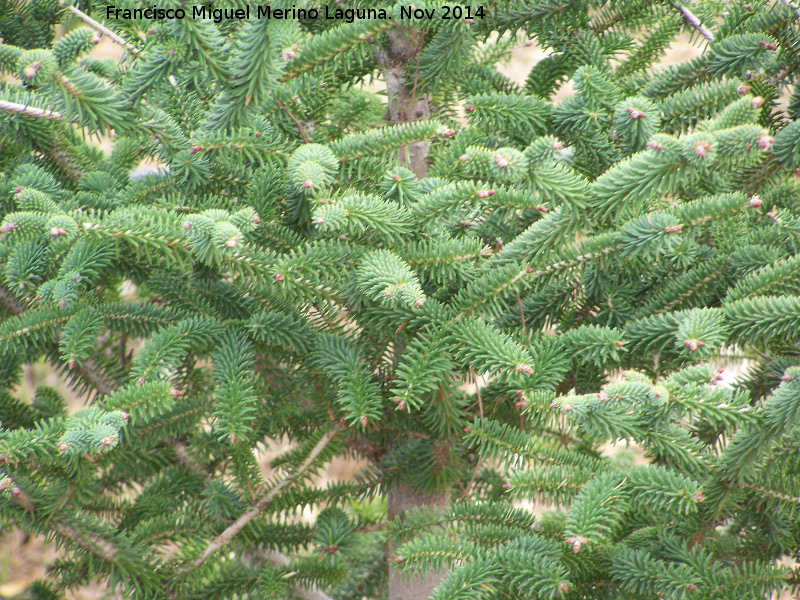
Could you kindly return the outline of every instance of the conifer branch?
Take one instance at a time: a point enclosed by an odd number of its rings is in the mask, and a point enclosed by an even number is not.
[[[343,427],[341,423],[336,423],[329,432],[323,435],[303,462],[290,474],[286,476],[272,488],[248,511],[244,513],[221,534],[210,543],[199,557],[188,567],[182,571],[181,575],[184,576],[202,565],[207,559],[230,541],[251,521],[267,508],[280,491],[292,482],[307,469],[316,458],[336,436]]]
[[[54,111],[20,104],[3,100],[0,100],[0,110],[4,110],[9,112],[50,120],[61,120],[65,118],[61,113]]]
[[[66,9],[73,14],[82,20],[95,30],[107,36],[115,43],[123,47],[136,56],[142,56],[143,54],[140,50],[107,27],[87,15],[73,5],[67,4]],[[63,4],[67,0],[61,0]]]

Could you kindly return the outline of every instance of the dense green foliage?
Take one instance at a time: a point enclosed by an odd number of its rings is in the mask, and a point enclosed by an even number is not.
[[[386,19],[123,20],[105,21],[126,47],[123,61],[89,54],[104,34],[79,16],[103,20],[107,3],[97,0],[72,8],[51,0],[7,0],[0,10],[0,523],[50,537],[68,550],[26,594],[51,599],[96,579],[132,598],[395,598],[400,592],[389,570],[414,578],[432,570],[448,573],[432,593],[436,600],[537,598],[762,599],[800,583],[800,466],[800,186],[800,95],[794,81],[800,58],[799,7],[779,1],[673,3],[650,0],[511,0],[486,3],[483,18],[400,20],[400,5],[360,4],[385,9]],[[84,409],[70,413],[58,391],[41,385],[32,399],[19,397],[23,366],[44,359],[87,401]],[[496,68],[526,38],[551,51],[518,86]],[[392,488],[430,497],[449,492],[450,505],[395,513],[381,501]],[[320,486],[315,478],[338,456],[366,458],[368,465],[354,480]],[[702,52],[696,59],[666,68],[657,67],[665,48],[684,32]],[[289,439],[293,448],[274,459],[268,480],[259,471],[258,453]],[[745,367],[733,384],[721,384],[726,359]],[[608,449],[629,442],[644,451],[645,462]],[[111,136],[114,149],[104,154],[90,141],[95,134]],[[214,8],[240,8],[238,0],[219,0]],[[568,81],[575,93],[552,101]],[[316,515],[313,525],[299,518],[310,507]],[[416,2],[443,15],[444,4]],[[552,509],[533,515],[530,501]],[[145,158],[158,170],[136,170]]]

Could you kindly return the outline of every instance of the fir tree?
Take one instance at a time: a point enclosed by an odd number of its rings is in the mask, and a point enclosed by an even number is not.
[[[96,579],[134,599],[286,598],[493,599],[497,598],[760,599],[800,584],[800,571],[777,560],[800,557],[800,194],[794,175],[800,166],[798,6],[789,1],[737,3],[634,0],[515,0],[468,4],[415,3],[435,18],[404,18],[402,4],[298,3],[296,9],[376,9],[355,19],[294,18],[107,19],[109,3],[11,0],[0,7],[0,421],[0,516],[4,525],[44,535],[68,550],[28,592],[30,598],[54,598]],[[14,394],[25,366],[44,358],[87,402],[71,414],[57,391],[40,385],[31,402]],[[496,68],[522,38],[551,51],[518,86]],[[370,464],[354,481],[319,488],[313,479],[337,456],[360,456]],[[665,69],[656,66],[666,47],[685,31],[704,49],[699,58]],[[294,442],[263,479],[255,451],[283,439]],[[720,385],[720,358],[750,359],[752,366],[732,385]],[[88,53],[103,36],[124,47],[124,61],[95,59]],[[643,448],[647,464],[603,452],[604,444],[629,442]],[[558,508],[537,517],[518,500],[550,503]],[[86,139],[98,134],[113,138],[113,150],[104,154]],[[157,162],[159,170],[136,177],[142,159]],[[576,92],[557,103],[551,98],[568,81]],[[207,8],[243,9],[238,0],[222,0]],[[298,517],[309,506],[318,512],[312,527]],[[165,0],[158,8],[192,10],[179,0]],[[118,10],[142,8],[131,0],[118,0]]]

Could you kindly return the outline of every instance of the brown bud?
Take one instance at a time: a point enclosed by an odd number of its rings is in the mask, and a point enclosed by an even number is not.
[[[512,485],[510,481],[506,481],[502,486],[504,490],[510,490],[512,487]]]
[[[284,279],[284,275],[280,273],[275,273],[273,277],[276,282],[282,282]]]
[[[456,132],[452,129],[450,128],[446,128],[441,134],[442,137],[449,138],[454,136]]]
[[[478,198],[487,198],[492,196],[496,193],[494,189],[490,189],[488,190],[478,190],[477,195]]]
[[[545,205],[541,204],[540,204],[536,206],[536,210],[543,213],[547,213],[549,211],[548,210]]]
[[[197,153],[202,151],[202,147],[198,145],[193,145],[190,149],[188,154],[193,155]]]
[[[359,420],[362,427],[366,427],[368,424],[368,419],[366,415],[362,415]]]
[[[741,94],[745,94],[751,91],[751,88],[747,85],[745,83],[741,83],[737,88],[737,92]]]
[[[464,108],[465,112],[474,112],[475,108],[473,105],[465,105]]]
[[[68,368],[70,369],[74,369],[77,365],[76,359],[74,358],[70,358],[68,361]]]

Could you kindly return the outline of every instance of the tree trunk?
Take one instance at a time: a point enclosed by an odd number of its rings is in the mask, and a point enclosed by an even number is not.
[[[424,42],[424,32],[411,28],[397,28],[389,31],[389,45],[388,50],[377,49],[376,56],[382,69],[387,88],[388,108],[387,118],[393,125],[429,119],[431,114],[430,95],[417,93],[416,79],[420,53]],[[427,161],[430,148],[430,141],[413,142],[398,149],[398,159],[400,164],[411,170],[419,178],[425,177],[429,166]]]
[[[398,28],[389,31],[389,48],[376,50],[376,57],[382,69],[387,88],[388,107],[387,118],[393,125],[429,119],[431,115],[431,100],[429,95],[418,93],[416,84],[420,53],[424,42],[424,32],[411,28]],[[395,544],[387,543],[389,569],[388,600],[427,600],[436,586],[444,578],[444,573],[431,573],[424,577],[407,578],[400,575],[396,570],[394,561],[396,550]],[[450,491],[429,495],[414,492],[405,482],[392,487],[388,495],[388,520],[404,519],[406,512],[415,508],[429,507],[443,510],[449,505]],[[429,169],[428,158],[431,143],[427,140],[409,144],[398,149],[398,161],[421,179],[425,177]]]
[[[424,577],[417,577],[413,579],[405,578],[396,571],[394,559],[396,554],[396,546],[389,542],[389,583],[388,600],[427,600],[433,590],[444,577],[444,573],[430,573]],[[396,518],[404,519],[404,513],[416,507],[437,508],[440,512],[449,505],[450,493],[446,491],[435,495],[423,495],[415,492],[405,484],[392,487],[388,495],[388,517],[390,521]]]

